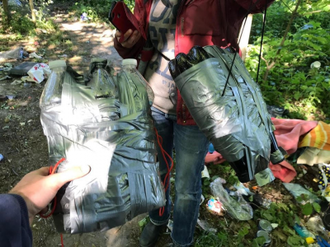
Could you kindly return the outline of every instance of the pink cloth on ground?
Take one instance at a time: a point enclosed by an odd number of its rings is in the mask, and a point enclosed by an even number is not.
[[[302,136],[306,134],[310,131],[317,126],[318,122],[316,121],[308,121],[292,119],[279,119],[273,118],[271,119],[276,129],[274,132],[278,145],[282,147],[289,155],[297,151],[299,141]]]
[[[296,152],[300,138],[307,133],[317,126],[318,122],[316,121],[308,121],[293,119],[283,119],[271,118],[272,121],[276,129],[274,132],[278,145],[284,149],[289,155]],[[270,161],[269,167],[272,171],[275,177],[287,183],[291,182],[297,174],[293,166],[288,162],[284,160],[284,161],[278,164],[272,164]],[[208,153],[205,158],[205,163],[219,164],[225,161],[221,154],[215,151],[212,154]]]

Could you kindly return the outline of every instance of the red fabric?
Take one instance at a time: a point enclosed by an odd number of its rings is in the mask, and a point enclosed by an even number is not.
[[[274,132],[278,145],[284,149],[289,155],[297,151],[300,138],[301,138],[306,134],[317,126],[318,122],[316,121],[308,121],[292,119],[280,119],[272,118],[272,121],[276,129]],[[273,173],[275,177],[287,183],[291,182],[297,174],[294,168],[288,162],[284,160],[284,161],[278,164],[270,164],[269,166]]]
[[[297,174],[297,173],[294,168],[291,164],[284,160],[280,163],[275,165],[270,162],[269,167],[271,170],[275,178],[277,178],[286,183],[290,183],[295,177]]]
[[[298,148],[299,140],[306,134],[317,126],[318,122],[316,121],[308,121],[292,119],[281,119],[271,118],[272,121],[276,129],[274,132],[278,145],[284,149],[289,155],[295,152]],[[272,171],[274,176],[284,182],[288,183],[292,181],[297,174],[293,166],[288,162],[284,160],[284,161],[278,164],[272,164],[270,161],[269,167]],[[225,161],[219,153],[215,152],[212,154],[208,153],[205,159],[205,163],[212,163],[217,164],[221,163]]]
[[[237,38],[242,22],[248,11],[251,13],[257,13],[263,10],[266,3],[270,4],[275,0],[238,0],[234,1],[230,0],[183,0],[179,8],[176,21],[175,46],[175,56],[181,52],[186,53],[195,45],[203,46],[210,45],[216,45],[223,48],[230,46],[237,50],[239,49],[237,42]],[[147,33],[150,12],[152,0],[136,0],[135,5],[134,14],[140,24]],[[178,93],[177,106],[177,123],[183,125],[196,125],[184,103],[180,93]],[[135,46],[130,49],[126,49],[114,38],[114,45],[119,54],[124,58],[138,58],[145,42],[140,42],[142,38]]]
[[[272,121],[276,129],[274,132],[278,145],[282,147],[289,155],[297,151],[299,141],[302,136],[308,133],[308,132],[316,127],[318,123],[317,121],[308,121],[292,119],[280,119],[272,118]]]

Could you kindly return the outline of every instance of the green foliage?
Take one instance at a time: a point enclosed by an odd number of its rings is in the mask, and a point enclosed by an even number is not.
[[[277,1],[267,10],[267,30],[265,34],[262,55],[262,60],[260,66],[260,74],[258,80],[266,102],[271,105],[281,106],[288,110],[293,114],[288,117],[306,119],[318,119],[329,122],[327,117],[330,113],[330,103],[327,99],[330,89],[330,72],[329,68],[330,52],[330,44],[328,41],[330,37],[329,27],[330,21],[329,13],[325,11],[329,5],[324,4],[325,1],[309,2],[305,3],[300,7],[299,12],[289,30],[287,37],[282,46],[279,46],[283,40],[284,30],[285,30],[296,2],[288,1]],[[250,48],[246,63],[247,67],[253,77],[256,77],[260,47],[260,33],[262,22],[261,16],[256,15],[254,19],[253,30],[251,36],[251,41],[255,44]],[[321,69],[311,69],[310,66],[315,60],[321,62]],[[268,77],[264,77],[268,69]]]
[[[76,13],[77,16],[79,16],[83,13],[86,13],[90,21],[97,22],[101,22],[103,21],[108,22],[108,16],[110,8],[111,5],[114,0],[105,0],[97,1],[85,0],[81,0],[83,1],[78,1],[74,3],[73,9]],[[135,3],[135,1],[133,0],[126,0],[124,1],[128,7],[132,11],[133,11]]]
[[[33,23],[31,19],[27,16],[22,16],[21,13],[17,12],[13,14],[12,15],[10,31],[16,33],[18,33],[22,35],[34,35],[35,33],[35,23]]]

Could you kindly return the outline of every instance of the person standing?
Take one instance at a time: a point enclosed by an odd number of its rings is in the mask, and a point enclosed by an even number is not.
[[[124,58],[135,58],[140,60],[140,65],[148,65],[141,72],[150,85],[154,93],[154,98],[151,112],[155,127],[162,140],[162,147],[172,158],[174,147],[176,160],[175,175],[175,196],[173,212],[173,228],[171,234],[174,246],[190,246],[193,242],[193,237],[198,215],[201,196],[201,172],[204,166],[204,160],[209,144],[208,140],[196,125],[177,89],[168,69],[168,59],[173,59],[178,53],[188,53],[193,46],[217,45],[222,48],[230,47],[239,52],[237,37],[244,18],[250,13],[259,12],[275,0],[143,0],[135,0],[134,14],[148,37],[146,42],[138,31],[129,30],[124,34],[116,32],[114,45],[119,54]],[[140,237],[140,247],[154,247],[160,235],[165,231],[171,212],[171,203],[169,194],[170,186],[166,191],[166,203],[162,215],[159,210],[149,211],[150,221],[144,229]],[[161,177],[163,181],[169,169],[173,165],[169,158],[162,155],[161,147],[157,146]],[[120,43],[119,39],[123,35],[125,40]]]

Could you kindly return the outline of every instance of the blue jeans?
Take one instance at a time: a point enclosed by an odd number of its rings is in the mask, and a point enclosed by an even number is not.
[[[167,114],[152,106],[151,111],[155,127],[162,138],[162,146],[169,155],[173,158],[173,143],[175,148],[175,157],[176,161],[175,174],[175,197],[173,215],[173,229],[171,235],[173,242],[180,246],[188,246],[192,244],[193,240],[193,236],[197,220],[201,197],[201,173],[204,167],[204,160],[209,143],[207,139],[197,126],[185,126],[176,124],[176,115]],[[170,186],[166,191],[166,203],[164,212],[162,216],[159,215],[159,210],[154,210],[149,213],[151,222],[158,226],[167,223],[170,216],[171,206],[170,195]],[[160,171],[162,182],[168,170],[168,169],[160,150],[157,144],[157,148]],[[167,156],[168,165],[171,166],[170,160]]]

